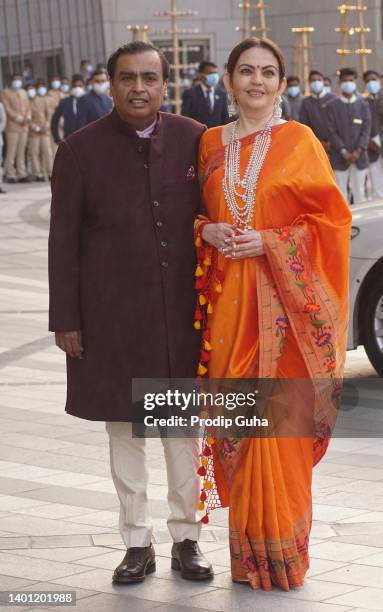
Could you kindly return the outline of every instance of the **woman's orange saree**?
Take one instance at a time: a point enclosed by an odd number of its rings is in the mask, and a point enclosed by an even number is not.
[[[343,373],[348,312],[348,265],[351,216],[349,208],[336,184],[325,152],[309,128],[293,121],[272,127],[272,143],[258,180],[253,227],[262,233],[266,255],[236,261],[225,257],[201,241],[198,220],[196,224],[196,242],[199,252],[199,264],[196,274],[200,297],[196,313],[196,327],[202,327],[204,340],[199,373],[214,378],[286,378],[336,381]],[[316,426],[325,433],[316,437],[216,439],[205,454],[212,452],[214,479],[202,492],[200,506],[215,507],[209,500],[209,489],[215,486],[222,506],[229,506],[230,547],[233,580],[248,581],[254,589],[271,590],[274,584],[285,590],[302,585],[309,565],[308,547],[312,518],[311,480],[313,467],[325,453],[328,444],[331,418],[327,412],[327,393],[315,401]],[[221,127],[206,131],[201,140],[199,171],[203,188],[204,213],[210,221],[233,223],[222,190],[224,152]],[[249,161],[254,134],[241,140],[241,174]],[[209,460],[202,457],[203,473]]]

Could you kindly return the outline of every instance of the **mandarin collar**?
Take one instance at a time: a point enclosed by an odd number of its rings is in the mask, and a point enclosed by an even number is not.
[[[120,131],[124,133],[129,137],[138,139],[139,137],[136,132],[136,128],[127,122],[122,119],[119,115],[115,107],[110,114],[110,118],[114,126]],[[150,139],[157,138],[161,135],[162,131],[163,124],[162,113],[158,111],[157,116],[156,125],[152,135]]]

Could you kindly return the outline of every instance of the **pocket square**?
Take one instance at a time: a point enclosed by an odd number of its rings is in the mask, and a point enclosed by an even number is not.
[[[196,177],[196,171],[194,165],[191,165],[188,170],[186,177],[186,180],[189,181],[194,180]]]

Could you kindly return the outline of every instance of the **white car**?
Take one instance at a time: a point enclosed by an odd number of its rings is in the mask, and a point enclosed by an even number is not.
[[[350,272],[350,321],[348,337],[348,350],[357,348],[358,345],[363,345],[372,364],[379,375],[383,377],[383,200],[352,206],[353,219],[352,224]]]

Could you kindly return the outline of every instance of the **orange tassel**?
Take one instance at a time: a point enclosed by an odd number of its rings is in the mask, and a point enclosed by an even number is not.
[[[204,347],[205,351],[212,351],[212,347],[208,340],[204,340]]]
[[[211,490],[213,487],[213,485],[211,481],[205,481],[203,487],[204,485],[204,489],[209,490]]]
[[[203,275],[203,271],[200,265],[199,266],[198,264],[195,272],[195,276],[198,277],[204,276]]]
[[[208,371],[206,367],[201,363],[199,363],[198,368],[198,373],[199,375],[204,376],[207,372]]]
[[[211,266],[211,258],[212,257],[208,256],[204,258],[203,263],[206,266]]]
[[[200,502],[197,507],[200,511],[204,510],[205,506],[205,503],[204,502]]]
[[[218,281],[215,286],[215,291],[218,293],[222,293],[222,284]]]
[[[207,438],[207,442],[211,447],[212,443],[213,445],[215,441],[214,437],[210,436],[208,436]]]
[[[201,460],[201,464],[205,466],[207,465],[208,461],[207,457],[202,456],[200,460]]]
[[[197,247],[201,247],[202,245],[202,243],[200,235],[197,235],[195,242],[195,246]]]
[[[208,314],[212,314],[213,312],[213,308],[211,304],[212,303],[209,303],[207,308],[207,312]]]
[[[201,328],[201,324],[199,320],[198,320],[194,322],[194,327],[196,330],[200,330]]]
[[[206,298],[202,293],[199,297],[199,303],[200,305],[204,305],[207,303],[207,299]]]

